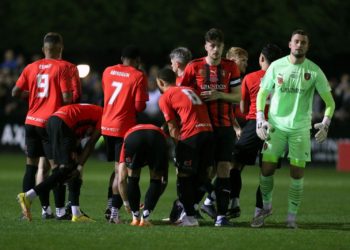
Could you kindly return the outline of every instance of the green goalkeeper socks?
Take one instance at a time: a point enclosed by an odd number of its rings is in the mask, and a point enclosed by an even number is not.
[[[269,176],[266,176],[260,175],[260,188],[261,190],[264,207],[264,209],[268,209],[271,208],[272,198],[272,193],[274,184],[274,180],[273,175]]]
[[[303,188],[304,178],[299,179],[295,179],[291,178],[291,181],[288,194],[288,213],[295,214],[297,214],[299,208],[301,203],[301,201],[303,194]]]

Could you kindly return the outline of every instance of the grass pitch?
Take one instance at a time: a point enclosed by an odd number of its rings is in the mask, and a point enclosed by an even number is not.
[[[203,215],[206,220],[200,222],[201,228],[179,228],[163,222],[162,218],[168,217],[172,203],[175,198],[175,172],[172,164],[170,168],[169,184],[166,191],[161,198],[152,216],[154,226],[150,228],[137,228],[127,225],[114,225],[106,223],[103,215],[106,204],[107,183],[112,169],[112,165],[94,158],[88,161],[84,174],[84,182],[81,194],[81,208],[94,219],[97,223],[76,224],[68,221],[42,220],[39,200],[37,198],[32,206],[33,219],[31,223],[19,220],[20,208],[16,200],[16,195],[20,192],[25,163],[25,157],[21,154],[8,154],[0,153],[0,249],[7,249],[119,249],[258,249],[331,249],[335,250],[350,249],[350,173],[337,173],[334,166],[327,168],[318,168],[314,166],[308,166],[306,170],[304,197],[298,217],[299,230],[285,229],[285,222],[287,207],[287,193],[289,182],[289,175],[288,168],[284,167],[276,173],[273,200],[274,214],[266,220],[266,227],[259,229],[254,229],[249,226],[253,214],[255,202],[255,191],[258,184],[258,166],[247,166],[242,173],[243,185],[241,196],[241,217],[233,221],[235,228],[215,228],[211,219]],[[148,172],[145,167],[141,181],[143,195],[148,184]],[[126,222],[130,222],[130,216],[122,210],[122,217]]]

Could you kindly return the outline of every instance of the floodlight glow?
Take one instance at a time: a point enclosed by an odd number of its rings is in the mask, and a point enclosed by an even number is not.
[[[90,66],[86,64],[81,64],[77,65],[77,66],[79,74],[80,79],[81,78],[84,78],[89,74],[90,70]]]

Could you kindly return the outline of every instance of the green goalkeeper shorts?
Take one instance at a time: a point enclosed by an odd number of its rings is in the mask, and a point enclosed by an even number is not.
[[[310,130],[301,130],[290,132],[286,132],[276,128],[274,130],[269,132],[269,137],[264,143],[262,152],[263,154],[263,161],[268,162],[277,162],[280,157],[283,157],[286,148],[288,147],[289,150],[288,157],[292,165],[295,165],[299,167],[305,167],[305,163],[311,161],[311,149]]]

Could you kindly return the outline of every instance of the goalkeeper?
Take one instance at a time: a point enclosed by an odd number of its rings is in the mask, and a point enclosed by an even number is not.
[[[326,140],[328,130],[335,107],[335,103],[331,94],[331,89],[325,76],[321,69],[314,63],[305,57],[309,47],[309,36],[302,30],[296,30],[292,34],[289,44],[290,54],[272,63],[262,80],[260,89],[257,98],[257,124],[256,131],[258,136],[265,141],[263,148],[263,164],[261,169],[260,184],[263,200],[263,209],[258,216],[255,217],[252,223],[252,227],[259,227],[263,226],[265,218],[272,214],[272,194],[274,183],[273,177],[279,157],[283,154],[287,145],[289,149],[288,157],[290,162],[290,184],[288,194],[288,204],[287,227],[292,228],[297,228],[296,217],[301,201],[303,192],[304,170],[307,162],[311,160],[310,154],[311,144],[310,136],[312,108],[313,98],[315,90],[319,93],[326,105],[324,117],[322,122],[315,124],[314,128],[318,130],[315,136],[316,142],[321,143]],[[269,122],[265,120],[263,111],[265,106],[266,98],[272,90],[274,92],[271,101],[269,113]]]

